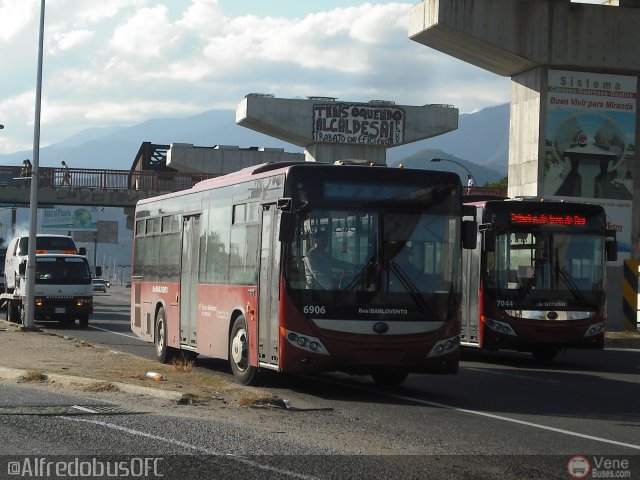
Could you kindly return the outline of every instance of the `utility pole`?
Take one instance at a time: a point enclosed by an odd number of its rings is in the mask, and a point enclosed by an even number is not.
[[[28,256],[26,274],[26,308],[23,318],[23,328],[28,329],[34,329],[35,325],[34,310],[35,312],[35,281],[36,259],[35,253],[36,249],[37,216],[38,204],[38,171],[39,165],[40,131],[41,103],[44,25],[45,4],[45,0],[41,0],[37,77],[35,111],[33,153],[33,162],[31,176],[29,237]]]

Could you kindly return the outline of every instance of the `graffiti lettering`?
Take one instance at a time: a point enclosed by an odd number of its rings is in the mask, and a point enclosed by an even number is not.
[[[404,138],[404,128],[405,114],[404,110],[396,107],[346,104],[336,104],[334,105],[314,105],[313,134],[314,141],[318,142],[392,146],[402,143]]]

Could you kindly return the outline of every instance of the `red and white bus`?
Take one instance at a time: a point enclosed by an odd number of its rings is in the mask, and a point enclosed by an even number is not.
[[[458,369],[461,295],[461,240],[475,248],[475,223],[462,223],[461,184],[456,174],[408,169],[298,162],[265,164],[199,183],[191,189],[140,201],[136,207],[132,281],[132,331],[139,337],[155,343],[159,360],[164,362],[180,351],[228,360],[238,383],[251,384],[260,369],[296,373],[339,371],[372,375],[376,383],[400,384],[410,372],[455,373]],[[320,232],[327,237],[325,264],[331,277],[324,285],[309,280],[312,237]],[[410,249],[416,269],[407,269],[397,260]]]
[[[492,200],[470,203],[475,208],[479,234],[477,248],[463,252],[463,320],[461,338],[462,345],[492,350],[507,349],[530,352],[540,361],[551,361],[562,348],[603,348],[606,319],[606,262],[617,258],[615,232],[608,230],[605,212],[601,206],[556,201],[524,200]]]

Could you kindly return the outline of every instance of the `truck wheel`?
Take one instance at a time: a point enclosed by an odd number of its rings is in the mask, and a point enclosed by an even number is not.
[[[247,325],[245,317],[241,315],[235,319],[231,332],[229,342],[229,361],[232,372],[237,382],[243,385],[250,385],[256,382],[257,376],[257,367],[249,365],[249,341]]]
[[[157,359],[162,363],[169,363],[177,355],[177,350],[168,346],[167,340],[168,336],[166,314],[164,307],[160,307],[156,315],[155,326],[155,342]]]
[[[82,328],[87,328],[89,324],[89,319],[88,315],[84,315],[79,317],[79,326]]]
[[[10,322],[15,323],[19,323],[20,319],[19,316],[20,314],[18,306],[18,302],[14,301],[10,301],[9,303],[8,301],[7,312],[7,320]]]

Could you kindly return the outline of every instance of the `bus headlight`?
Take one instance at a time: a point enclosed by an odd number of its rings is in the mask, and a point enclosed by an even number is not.
[[[589,328],[584,335],[584,337],[588,337],[597,335],[604,332],[606,326],[606,322],[602,322],[589,327]]]
[[[490,329],[496,332],[511,336],[517,336],[515,332],[512,328],[508,323],[498,321],[490,318],[485,318],[485,325]]]
[[[427,356],[428,357],[433,357],[446,354],[456,350],[459,346],[460,340],[459,336],[455,336],[450,338],[441,340],[436,343],[431,350]]]
[[[288,343],[300,349],[323,355],[330,355],[319,339],[309,335],[296,333],[281,326],[281,333],[286,339]]]

